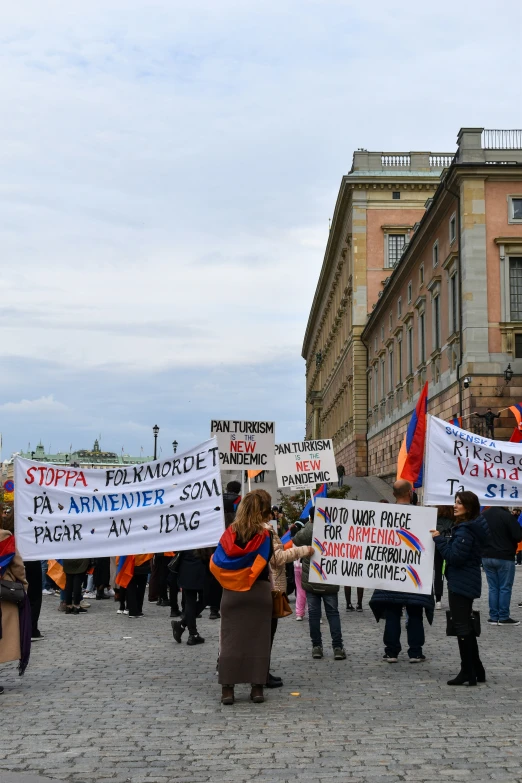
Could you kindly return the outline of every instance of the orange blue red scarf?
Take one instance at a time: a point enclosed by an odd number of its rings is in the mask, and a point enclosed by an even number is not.
[[[220,584],[226,589],[233,591],[241,592],[250,590],[253,585],[267,565],[270,556],[271,544],[270,530],[265,529],[252,538],[243,548],[236,543],[237,535],[231,526],[229,527],[222,536],[217,548],[210,561],[210,570]]]
[[[149,554],[120,556],[116,557],[116,567],[117,567],[115,579],[116,584],[123,588],[127,587],[133,576],[135,567],[141,565],[154,557],[152,553]]]
[[[15,540],[14,535],[11,535],[0,543],[0,577],[4,574],[15,555]]]

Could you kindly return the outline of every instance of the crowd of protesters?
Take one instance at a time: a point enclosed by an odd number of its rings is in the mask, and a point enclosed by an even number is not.
[[[169,609],[174,640],[181,644],[187,631],[187,646],[204,644],[196,623],[205,607],[210,609],[209,619],[220,621],[218,671],[222,704],[234,705],[236,684],[250,683],[253,703],[264,702],[264,689],[282,687],[282,680],[270,670],[272,647],[279,619],[292,614],[286,596],[296,590],[295,619],[302,623],[307,612],[313,659],[323,659],[322,615],[324,610],[330,633],[334,661],[346,659],[341,626],[338,585],[309,581],[313,534],[313,507],[309,520],[288,525],[280,507],[272,506],[269,493],[257,487],[240,499],[240,482],[229,482],[224,493],[225,531],[216,548],[136,557],[132,577],[125,588],[115,582],[115,558],[61,560],[64,581],[58,586],[50,562],[23,562],[15,550],[13,510],[3,515],[0,544],[0,663],[18,661],[21,675],[28,665],[31,643],[45,639],[38,625],[43,596],[57,596],[57,609],[70,616],[88,613],[90,601],[116,600],[116,612],[133,620],[144,616],[143,608],[148,588],[148,601]],[[438,507],[436,529],[431,530],[435,545],[434,589],[431,595],[375,589],[368,603],[377,622],[384,620],[384,663],[396,663],[401,650],[401,626],[404,619],[410,664],[426,661],[424,618],[432,625],[436,610],[441,610],[445,583],[448,603],[447,634],[457,638],[461,664],[459,672],[447,684],[472,686],[487,680],[479,652],[480,621],[472,602],[481,595],[483,569],[489,589],[488,624],[507,627],[520,625],[510,614],[511,597],[516,565],[522,561],[522,515],[519,509],[492,508],[481,511],[477,496],[470,492],[457,492],[454,505]],[[396,505],[416,504],[416,497],[410,482],[400,480],[392,487]],[[356,607],[352,603],[352,587],[344,587],[347,612],[363,612],[363,588],[357,587]],[[286,532],[292,545],[283,547],[281,536]],[[338,473],[340,486],[345,473]]]

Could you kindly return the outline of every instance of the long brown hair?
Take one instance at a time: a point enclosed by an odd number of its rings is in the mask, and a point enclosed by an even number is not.
[[[256,489],[246,494],[239,505],[234,522],[231,527],[240,539],[245,542],[249,541],[262,530],[266,523],[270,519],[271,509],[271,498],[268,492],[262,489]]]
[[[466,511],[466,517],[463,521],[468,521],[476,519],[480,514],[480,503],[476,494],[470,491],[460,491],[455,494],[455,499],[459,498]]]

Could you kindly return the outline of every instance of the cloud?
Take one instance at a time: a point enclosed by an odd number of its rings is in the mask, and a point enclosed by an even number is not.
[[[342,175],[349,170],[354,148],[453,151],[459,126],[514,127],[520,124],[511,75],[518,72],[520,9],[508,1],[496,5],[495,18],[503,38],[493,36],[483,21],[492,12],[485,0],[460,5],[441,0],[436,11],[410,0],[392,6],[380,0],[365,6],[352,0],[272,0],[257,4],[234,0],[149,0],[92,0],[87,4],[64,4],[62,0],[28,0],[4,7],[0,37],[0,98],[5,109],[0,127],[2,291],[0,360],[13,369],[14,377],[0,379],[4,400],[63,399],[74,413],[52,426],[68,448],[71,429],[85,436],[100,424],[115,438],[159,413],[170,422],[169,394],[187,438],[203,432],[217,406],[236,416],[235,405],[249,418],[282,418],[281,430],[300,438],[304,430],[304,371],[300,347],[328,235],[328,225]],[[15,449],[24,427],[20,422],[3,444]]]
[[[0,413],[6,413],[14,415],[34,416],[56,414],[62,414],[68,411],[68,407],[62,403],[54,399],[52,394],[45,397],[41,397],[33,400],[23,399],[18,402],[7,402],[0,405]]]

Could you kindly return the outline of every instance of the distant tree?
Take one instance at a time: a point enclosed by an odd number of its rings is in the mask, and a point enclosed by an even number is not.
[[[310,498],[310,491],[299,491],[288,494],[284,494],[279,490],[279,504],[282,508],[285,520],[290,524],[298,520],[304,507]],[[328,489],[328,498],[341,499],[347,498],[351,488],[347,484],[340,488],[334,487]]]

